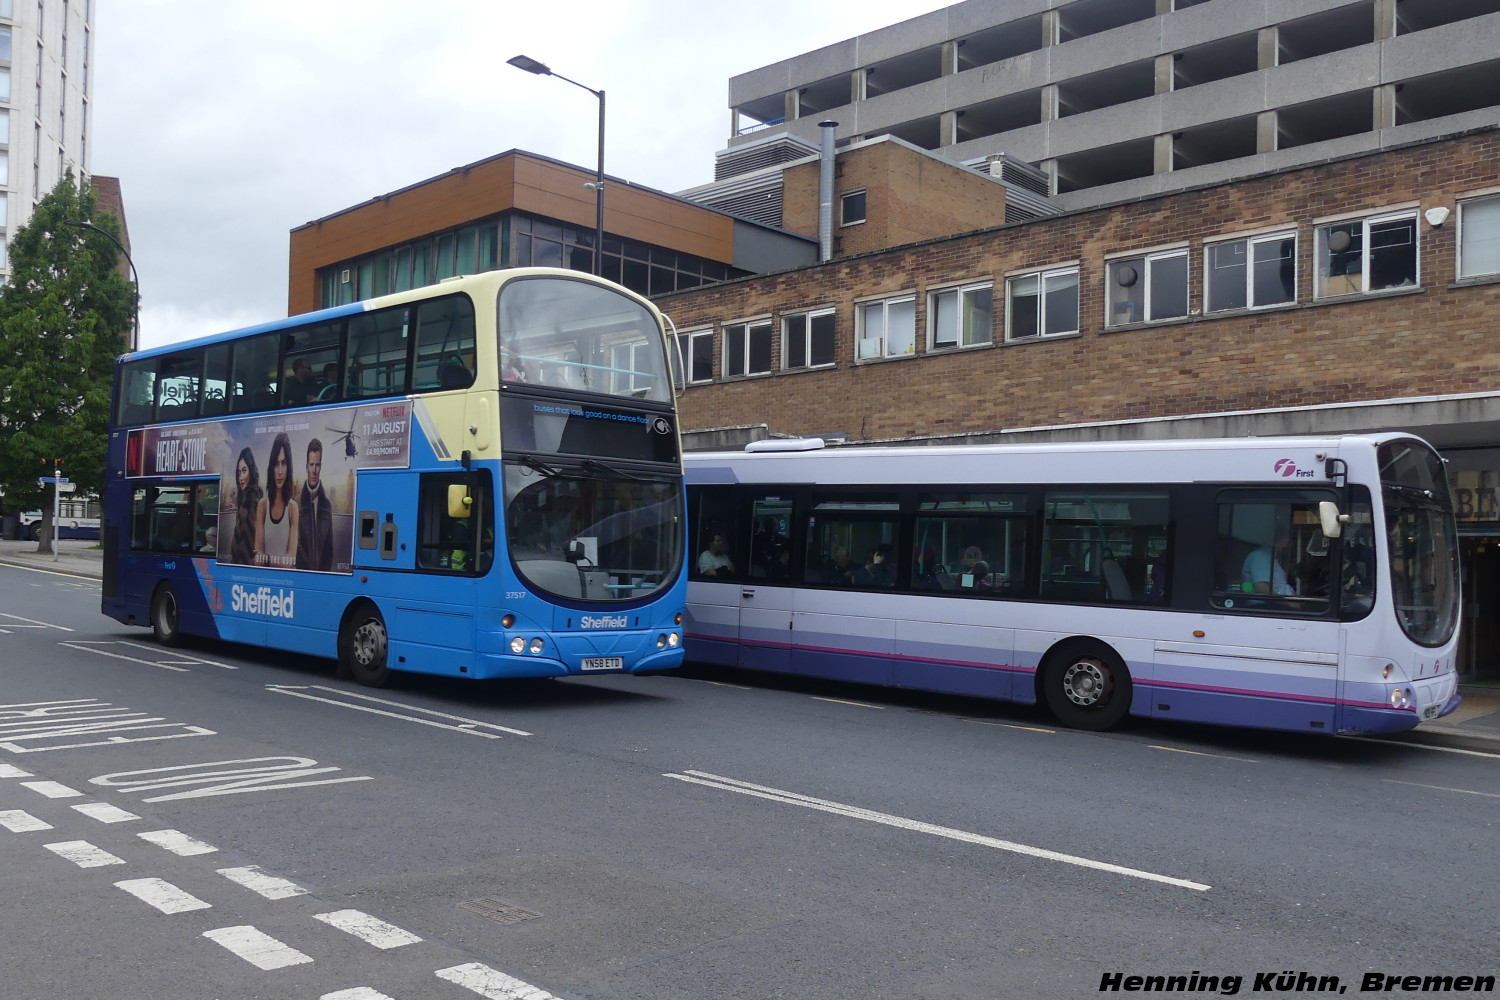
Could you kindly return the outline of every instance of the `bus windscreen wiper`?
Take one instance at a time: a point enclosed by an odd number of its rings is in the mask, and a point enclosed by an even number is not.
[[[621,478],[637,481],[644,481],[643,478],[599,460],[595,459],[585,459],[582,463],[584,468],[603,472]]]

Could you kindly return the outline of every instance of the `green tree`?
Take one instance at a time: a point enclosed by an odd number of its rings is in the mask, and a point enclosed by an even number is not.
[[[113,361],[126,345],[136,306],[136,289],[119,271],[120,251],[104,236],[64,224],[65,220],[88,221],[119,238],[119,221],[111,214],[98,211],[95,194],[87,183],[79,185],[70,170],[37,205],[30,221],[13,235],[9,243],[10,279],[0,290],[0,479],[7,511],[42,508],[44,517],[40,552],[50,552],[52,495],[37,484],[37,477],[51,474],[56,459],[67,477],[78,484],[78,497],[102,493]]]

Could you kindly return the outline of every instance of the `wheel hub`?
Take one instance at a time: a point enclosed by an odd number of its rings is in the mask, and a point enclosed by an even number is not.
[[[1067,699],[1081,708],[1095,708],[1107,700],[1112,686],[1109,671],[1099,659],[1085,658],[1074,662],[1064,671],[1062,687]]]
[[[379,623],[371,621],[360,626],[353,635],[352,651],[357,662],[362,666],[368,666],[379,662],[384,656],[386,641],[384,629]]]

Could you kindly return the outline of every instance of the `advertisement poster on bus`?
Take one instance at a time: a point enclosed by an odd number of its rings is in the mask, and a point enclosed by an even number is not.
[[[404,468],[409,466],[412,407],[409,400],[394,400],[322,410],[273,413],[144,429],[132,434],[127,461],[127,475],[154,478],[216,475],[220,478],[218,526],[207,541],[221,563],[348,574],[352,568],[355,476],[358,470]]]

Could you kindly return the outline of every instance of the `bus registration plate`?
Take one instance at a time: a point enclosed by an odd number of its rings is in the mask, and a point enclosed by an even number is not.
[[[1441,710],[1442,706],[1435,703],[1424,708],[1422,712],[1422,716],[1424,720],[1428,720],[1437,718]]]
[[[581,660],[581,669],[585,671],[608,670],[622,670],[624,665],[623,657],[588,657]]]

